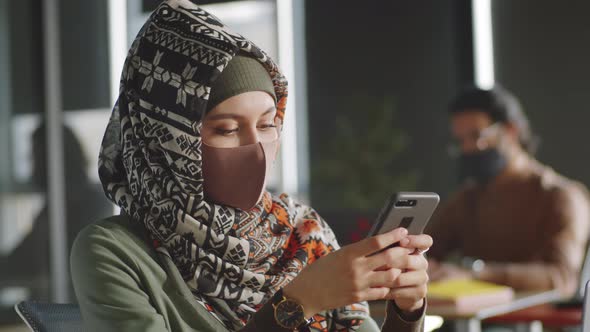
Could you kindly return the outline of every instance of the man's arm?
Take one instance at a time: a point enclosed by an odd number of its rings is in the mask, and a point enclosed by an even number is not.
[[[558,289],[565,295],[572,295],[577,287],[577,283],[586,250],[590,221],[589,204],[586,191],[576,186],[570,186],[553,190],[544,204],[547,208],[543,224],[543,233],[545,237],[538,253],[537,258],[534,262],[518,264],[486,264],[486,268],[479,274],[479,279],[492,282],[508,285],[516,289],[541,290]]]

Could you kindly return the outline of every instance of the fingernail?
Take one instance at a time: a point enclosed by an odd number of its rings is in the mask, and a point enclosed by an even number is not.
[[[403,246],[408,245],[410,241],[409,240],[408,238],[405,238],[400,240],[400,244]]]
[[[404,234],[404,236],[408,234],[408,230],[405,228],[401,228],[401,232],[403,236]]]

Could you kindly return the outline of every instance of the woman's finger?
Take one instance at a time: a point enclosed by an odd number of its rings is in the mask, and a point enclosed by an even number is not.
[[[368,278],[370,287],[382,287],[391,288],[395,284],[396,280],[401,274],[401,270],[399,269],[392,268],[384,271],[375,271],[371,272]]]
[[[426,270],[428,267],[428,262],[423,255],[410,255],[406,248],[397,247],[395,248],[389,249],[373,257],[369,257],[370,260],[367,262],[369,270],[378,271],[387,270],[391,268],[395,268],[403,270]]]
[[[428,262],[426,258],[422,255],[409,255],[409,256],[404,267],[405,269],[410,270],[427,270],[428,268]]]
[[[367,301],[372,301],[385,299],[390,293],[390,288],[386,287],[374,287],[376,288],[371,288],[367,289],[365,293],[363,295],[363,299]]]
[[[416,302],[426,297],[427,293],[427,285],[419,285],[421,286],[398,288],[392,288],[386,298],[396,301],[401,301]]]
[[[420,251],[420,252],[424,252],[428,250],[433,244],[433,238],[426,234],[422,234],[420,235],[410,235],[405,238],[401,240],[400,245],[406,248],[416,249]]]
[[[429,275],[423,270],[418,271],[413,271],[401,273],[394,281],[391,288],[402,288],[407,287],[418,286],[427,284],[429,280]]]
[[[391,268],[405,268],[411,250],[406,248],[398,247],[393,247],[371,256],[365,257],[367,268],[372,271],[377,269],[384,270]]]
[[[354,255],[359,257],[364,256],[368,256],[388,247],[389,246],[400,241],[407,236],[407,230],[404,228],[398,228],[389,232],[377,235],[370,237],[348,246],[348,250],[352,251]]]

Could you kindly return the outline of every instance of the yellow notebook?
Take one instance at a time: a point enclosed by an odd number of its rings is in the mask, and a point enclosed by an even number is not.
[[[513,289],[509,287],[481,281],[466,279],[460,280],[453,280],[437,282],[431,282],[428,287],[428,297],[429,305],[434,306],[453,306],[459,312],[468,312],[485,307],[508,303],[512,301],[514,297],[514,293]]]

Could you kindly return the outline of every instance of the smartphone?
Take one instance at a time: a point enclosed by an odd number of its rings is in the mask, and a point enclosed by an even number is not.
[[[427,224],[434,212],[440,200],[439,194],[427,192],[400,192],[391,196],[388,200],[378,216],[371,229],[368,236],[373,236],[388,232],[399,227],[403,227],[408,230],[408,234],[415,235],[422,234]],[[398,245],[394,244],[388,248]]]

